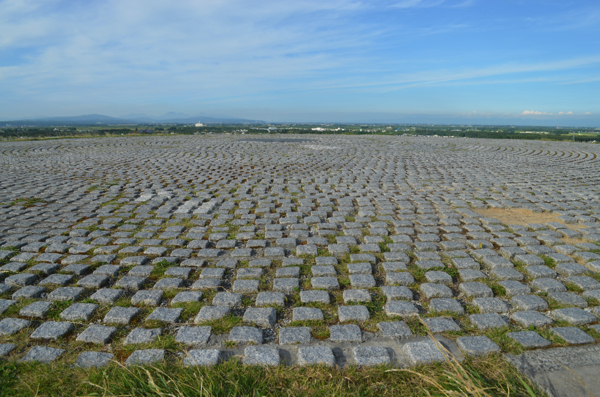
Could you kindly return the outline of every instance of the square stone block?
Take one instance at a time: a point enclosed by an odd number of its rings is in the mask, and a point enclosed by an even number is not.
[[[312,339],[310,327],[284,327],[279,329],[279,345],[298,344],[306,344],[311,343]]]
[[[179,322],[180,316],[184,308],[171,308],[157,307],[146,319],[145,321],[159,321],[169,323],[175,323]]]
[[[183,362],[184,366],[212,366],[217,365],[219,361],[221,356],[221,352],[216,349],[208,349],[206,350],[191,350],[187,352]]]
[[[335,366],[335,358],[333,352],[331,348],[326,346],[306,346],[298,349],[298,365],[303,366],[314,365]]]
[[[145,350],[137,350],[132,353],[126,361],[124,365],[143,365],[152,364],[163,360],[165,351],[161,349],[149,349]]]
[[[201,327],[197,327],[183,326],[178,332],[175,341],[189,345],[206,344],[210,338],[211,332],[211,327],[207,326]]]
[[[51,339],[56,340],[65,335],[74,329],[73,324],[66,322],[59,322],[49,321],[51,322],[46,322],[40,325],[30,336],[31,339]]]
[[[76,340],[81,342],[101,344],[107,344],[112,336],[117,330],[115,327],[111,327],[94,324],[91,325],[78,336]]]
[[[261,345],[263,341],[263,334],[262,330],[257,328],[244,326],[239,326],[237,327],[233,327],[229,335],[229,340],[234,342]]]
[[[140,311],[140,309],[131,307],[113,307],[107,314],[104,318],[103,322],[106,323],[111,324],[128,325],[131,321]]]
[[[109,364],[113,357],[113,354],[109,353],[106,353],[91,351],[87,352],[82,352],[76,360],[75,365],[82,368],[99,368],[104,367]]]
[[[461,350],[465,353],[474,356],[479,356],[488,354],[494,352],[500,352],[501,350],[499,346],[486,336],[471,336],[467,337],[461,337],[457,338],[456,342]]]
[[[362,331],[358,326],[353,324],[347,325],[333,325],[329,327],[330,333],[330,342],[362,342]]]
[[[354,347],[353,352],[354,358],[357,366],[369,366],[386,365],[390,364],[391,360],[389,353],[385,347],[375,346],[367,346],[363,347]]]
[[[148,329],[144,328],[134,328],[128,335],[123,342],[124,345],[135,344],[150,343],[163,334],[161,328]]]

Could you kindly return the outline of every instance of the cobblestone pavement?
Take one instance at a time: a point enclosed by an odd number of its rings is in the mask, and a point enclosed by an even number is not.
[[[10,359],[50,361],[66,357],[81,366],[102,366],[114,359],[133,365],[172,357],[188,365],[210,365],[239,355],[247,364],[408,365],[443,360],[444,356],[426,335],[429,330],[456,356],[595,343],[600,336],[600,200],[600,147],[588,144],[376,136],[292,136],[265,138],[170,136],[0,143],[0,355]]]

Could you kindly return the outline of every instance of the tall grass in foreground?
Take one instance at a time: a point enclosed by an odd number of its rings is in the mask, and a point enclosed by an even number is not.
[[[528,381],[520,377],[516,369],[499,354],[478,358],[468,358],[461,363],[453,359],[445,364],[424,365],[405,370],[388,367],[365,368],[283,367],[265,368],[253,366],[245,366],[234,359],[211,368],[184,367],[180,364],[165,362],[156,365],[127,367],[117,364],[101,369],[86,370],[73,367],[65,362],[50,364],[0,362],[0,396],[167,396],[171,397],[196,396],[409,396],[533,396],[544,395]]]

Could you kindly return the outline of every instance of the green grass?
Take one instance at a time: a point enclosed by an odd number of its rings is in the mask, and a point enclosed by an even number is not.
[[[19,205],[24,206],[27,208],[34,206],[39,203],[46,203],[46,201],[40,198],[30,197],[26,197],[28,198],[19,198],[15,200],[8,205],[12,206]]]
[[[184,367],[169,360],[150,366],[125,367],[116,363],[101,369],[84,369],[73,367],[67,359],[53,364],[0,362],[0,396],[124,396],[321,396],[420,396],[443,395],[514,396],[545,395],[528,380],[524,378],[500,355],[491,355],[480,358],[469,358],[461,363],[453,362],[446,364],[422,365],[409,370],[395,369],[389,367],[359,368],[353,366],[345,368],[303,367],[274,367],[244,366],[234,359],[213,367]]]

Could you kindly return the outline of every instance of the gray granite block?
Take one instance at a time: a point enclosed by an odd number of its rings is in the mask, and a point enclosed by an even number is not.
[[[99,368],[104,367],[109,364],[114,356],[110,353],[106,353],[90,351],[80,353],[76,360],[75,365],[82,368]]]
[[[431,283],[423,283],[420,287],[420,291],[426,299],[437,298],[452,298],[453,294],[451,289],[445,285],[441,284]]]
[[[33,284],[38,278],[36,275],[27,273],[22,273],[7,277],[4,281],[4,284],[18,287],[22,287]]]
[[[449,331],[460,331],[460,327],[452,318],[444,317],[431,317],[427,318],[423,318],[423,321],[431,333],[437,333]]]
[[[145,329],[147,328],[134,328],[128,335],[123,342],[124,345],[132,344],[136,344],[149,343],[153,341],[157,338],[162,335],[162,328]]]
[[[531,284],[533,288],[539,291],[546,292],[546,293],[553,292],[566,292],[566,287],[562,283],[554,279],[548,278],[539,278],[532,281]]]
[[[211,336],[211,326],[196,327],[184,326],[178,332],[174,341],[188,345],[206,344]]]
[[[409,286],[415,282],[414,277],[408,272],[387,272],[385,280],[387,285],[392,285]]]
[[[56,340],[65,335],[74,329],[74,325],[69,322],[58,322],[51,321],[41,324],[30,336],[31,339],[51,339]]]
[[[465,296],[470,297],[478,298],[485,297],[493,297],[493,293],[492,289],[485,284],[477,282],[464,282],[459,285],[459,289]]]
[[[115,327],[111,327],[94,324],[92,324],[78,336],[76,340],[81,342],[101,344],[107,344],[112,336],[117,330]]]
[[[388,301],[384,307],[385,312],[387,316],[415,316],[419,314],[418,310],[413,303],[409,302],[401,301]]]
[[[0,314],[1,314],[5,311],[12,305],[16,303],[16,301],[14,300],[10,300],[0,299]]]
[[[277,319],[277,311],[273,308],[247,308],[244,314],[243,319],[244,322],[256,325],[262,327],[270,327],[274,325]]]
[[[381,288],[382,293],[386,296],[388,300],[402,299],[405,300],[413,300],[413,295],[412,291],[408,288],[404,286],[385,286]]]
[[[336,277],[312,277],[311,280],[312,287],[316,289],[332,290],[336,290],[340,289],[339,283]]]
[[[45,287],[30,286],[26,286],[19,289],[12,294],[11,297],[13,300],[24,299],[29,299],[40,298],[43,293],[44,293],[46,289]]]
[[[75,303],[61,312],[60,316],[63,320],[72,321],[76,321],[81,320],[88,321],[93,313],[98,307],[97,305],[88,303]]]
[[[128,325],[134,317],[140,313],[140,309],[132,307],[114,307],[107,313],[103,320],[103,323],[124,325]]]
[[[371,288],[376,286],[376,282],[373,276],[372,275],[360,274],[351,274],[349,277],[352,287],[357,288]]]
[[[548,309],[548,303],[542,298],[536,295],[519,295],[511,297],[511,304],[515,307],[520,310],[535,310],[544,311]]]
[[[140,290],[147,279],[143,277],[125,276],[115,283],[115,287],[118,287],[127,290],[136,291]]]
[[[594,343],[595,339],[580,329],[575,327],[555,327],[550,329],[552,333],[560,337],[568,343],[571,344],[581,344]]]
[[[76,284],[82,287],[91,289],[95,289],[99,288],[103,286],[110,280],[109,276],[105,275],[97,275],[93,274],[85,277],[78,281]]]
[[[410,361],[413,365],[428,364],[436,362],[442,362],[446,361],[446,358],[441,346],[438,347],[432,340],[426,340],[426,341],[406,343],[403,347],[403,351],[408,357]]]
[[[550,341],[540,336],[537,332],[531,331],[522,331],[518,332],[512,332],[505,334],[509,337],[516,341],[524,347],[527,348],[533,348],[546,347],[551,345]]]
[[[330,333],[330,341],[335,342],[362,342],[362,331],[358,326],[353,324],[347,325],[333,325],[329,327]]]
[[[308,307],[294,307],[292,313],[292,321],[320,321],[324,320],[323,313],[321,309]]]
[[[377,324],[378,327],[381,332],[383,337],[390,338],[408,338],[414,335],[413,334],[409,327],[402,321],[396,321],[392,322],[381,322]]]
[[[141,305],[158,306],[162,299],[164,292],[160,290],[142,290],[136,292],[131,298],[131,304],[136,305]]]
[[[215,306],[220,306],[237,307],[241,306],[242,300],[242,296],[241,294],[226,292],[219,292],[214,296],[212,303]]]
[[[244,326],[236,326],[238,327],[233,327],[229,335],[229,340],[234,342],[243,343],[247,343],[251,344],[260,345],[263,343],[263,334],[262,330],[257,328]]]
[[[472,300],[472,304],[478,308],[481,313],[501,313],[508,312],[509,308],[508,304],[501,300],[497,298],[476,298]]]
[[[440,313],[449,312],[454,313],[460,315],[464,314],[464,309],[460,303],[456,300],[451,298],[436,298],[430,300],[429,307],[429,312]]]
[[[0,344],[0,358],[6,356],[16,348],[16,345],[8,343],[2,343],[4,344]]]
[[[371,302],[371,297],[370,292],[366,290],[354,289],[348,290],[343,290],[343,297],[344,303],[357,302]]]
[[[508,325],[506,321],[502,317],[496,313],[485,313],[483,314],[474,314],[469,317],[471,322],[479,329],[483,330],[493,328],[500,328],[504,327]]]
[[[243,363],[249,365],[273,366],[277,366],[280,362],[279,351],[276,347],[258,346],[247,346],[244,351]]]
[[[230,308],[227,306],[203,306],[194,320],[195,323],[200,323],[220,319],[224,317],[230,313]]]
[[[132,353],[126,361],[124,365],[141,365],[152,364],[157,362],[163,360],[165,351],[161,349],[148,349],[146,350],[137,350]]]
[[[212,366],[217,365],[220,359],[221,355],[220,350],[214,349],[207,349],[205,350],[191,350],[187,352],[183,362],[184,366]]]
[[[456,342],[461,350],[465,353],[474,356],[479,356],[488,354],[494,352],[500,352],[501,350],[499,346],[486,336],[470,336],[466,337],[461,337],[457,338]]]
[[[287,293],[293,293],[299,289],[299,278],[277,278],[273,280],[273,290],[282,292]]]
[[[49,363],[57,359],[61,355],[66,351],[64,349],[60,349],[43,346],[33,346],[21,360],[23,362],[31,362],[35,361],[43,363]]]
[[[559,303],[563,305],[575,306],[580,308],[584,308],[588,307],[588,302],[584,299],[575,293],[571,292],[557,292],[553,293],[548,293],[548,297],[555,300]]]
[[[550,314],[555,320],[568,322],[569,324],[578,325],[582,325],[592,323],[597,321],[597,317],[590,313],[580,308],[570,307],[572,308],[565,308],[553,310]]]
[[[203,293],[199,291],[182,291],[177,294],[171,301],[171,305],[178,303],[187,302],[198,302],[202,299]]]
[[[53,305],[53,303],[45,301],[38,301],[33,303],[21,309],[19,313],[20,316],[40,318],[43,318]]]
[[[285,295],[281,292],[260,292],[257,296],[255,304],[258,306],[265,306],[274,305],[283,307],[285,304]]]
[[[169,323],[175,323],[179,322],[180,316],[184,308],[174,308],[156,307],[153,311],[145,320],[146,322],[151,321],[159,321]]]
[[[358,305],[352,306],[338,306],[338,315],[340,322],[355,321],[367,321],[370,317],[368,309],[364,306]],[[406,303],[404,302],[393,301],[388,303],[395,303],[393,302],[402,303]]]
[[[300,299],[302,303],[319,303],[330,304],[330,297],[328,291],[314,290],[309,291],[300,291]]]
[[[531,326],[538,327],[542,327],[553,323],[552,319],[551,319],[543,314],[536,311],[519,311],[515,312],[511,315],[511,319],[520,325],[525,328],[529,328]]]
[[[354,347],[353,352],[354,358],[357,366],[369,366],[386,365],[390,364],[391,360],[389,353],[385,347],[377,346],[367,346],[363,347]]]
[[[311,343],[312,339],[310,327],[284,327],[279,329],[279,345],[296,344],[306,344]]]
[[[335,366],[335,357],[331,348],[326,346],[307,346],[305,347],[300,347],[298,350],[298,365],[303,366],[314,365]]]
[[[526,295],[531,292],[531,288],[528,286],[521,283],[517,281],[508,280],[506,281],[501,281],[497,283],[504,288],[508,296],[522,295]]]
[[[5,336],[9,336],[14,334],[30,326],[31,322],[27,320],[16,318],[5,318],[0,321],[0,335]]]

